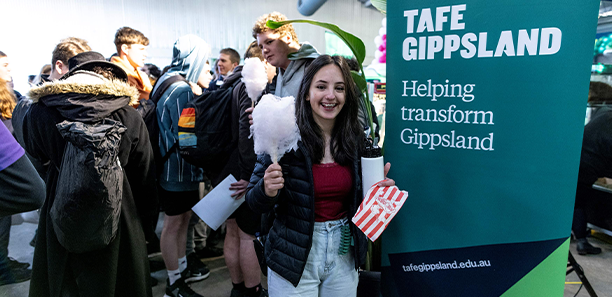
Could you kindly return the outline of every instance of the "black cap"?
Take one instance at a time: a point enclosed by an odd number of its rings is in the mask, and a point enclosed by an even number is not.
[[[61,79],[66,79],[71,76],[75,74],[75,72],[83,70],[84,71],[88,71],[95,72],[94,69],[96,67],[101,67],[105,68],[110,69],[113,74],[116,78],[125,82],[128,82],[128,77],[125,71],[119,66],[113,63],[106,61],[103,55],[97,52],[92,51],[88,51],[76,55],[68,60],[69,72],[64,75]]]

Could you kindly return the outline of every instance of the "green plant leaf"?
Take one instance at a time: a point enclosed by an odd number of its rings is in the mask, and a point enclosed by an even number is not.
[[[308,20],[290,20],[279,22],[268,20],[266,24],[270,29],[276,29],[286,24],[293,23],[306,23],[314,25],[325,28],[331,31],[344,41],[354,54],[359,64],[363,64],[364,58],[365,60],[366,50],[363,41],[354,35],[345,31],[341,29],[337,26],[333,24],[327,23]]]
[[[351,75],[353,79],[359,88],[361,92],[366,92],[367,84],[365,79],[359,73],[355,71],[351,71]]]
[[[286,24],[293,23],[307,23],[325,28],[331,31],[339,37],[350,48],[358,62],[361,73],[351,71],[351,75],[359,88],[365,95],[363,98],[367,116],[369,127],[373,127],[373,118],[371,113],[369,95],[367,91],[367,84],[363,68],[363,63],[366,53],[365,46],[362,40],[355,36],[341,29],[337,26],[333,24],[307,20],[290,20],[279,22],[268,20],[265,25],[272,29],[276,29]],[[374,139],[374,129],[370,129],[370,135],[371,139]]]
[[[387,6],[387,1],[385,0],[371,0],[371,4],[382,13],[386,15],[387,14],[386,10]]]

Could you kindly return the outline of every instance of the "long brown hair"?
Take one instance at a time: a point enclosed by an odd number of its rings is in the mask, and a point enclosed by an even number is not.
[[[335,65],[340,68],[345,85],[345,103],[339,114],[337,115],[330,142],[332,155],[335,162],[344,166],[348,165],[358,156],[363,144],[363,129],[358,119],[359,97],[354,86],[354,82],[348,65],[345,59],[340,56],[321,55],[312,62],[305,72],[296,100],[296,116],[302,139],[302,142],[312,159],[313,163],[320,163],[324,156],[325,148],[325,143],[322,130],[316,123],[313,118],[311,105],[306,99],[308,98],[310,87],[317,72],[326,65]]]
[[[13,92],[9,89],[6,81],[0,79],[0,114],[4,119],[8,119],[12,118],[12,114],[14,109],[16,105],[16,101]]]

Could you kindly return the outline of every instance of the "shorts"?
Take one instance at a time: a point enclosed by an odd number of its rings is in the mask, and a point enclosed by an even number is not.
[[[238,209],[232,213],[228,219],[234,218],[239,228],[245,233],[250,235],[254,235],[261,230],[261,214],[257,213],[250,209],[250,208],[246,202],[242,203]]]
[[[193,191],[175,192],[167,191],[161,187],[158,187],[159,201],[160,199],[161,206],[166,215],[171,216],[179,215],[191,210],[192,207],[199,202],[199,195],[198,190]]]

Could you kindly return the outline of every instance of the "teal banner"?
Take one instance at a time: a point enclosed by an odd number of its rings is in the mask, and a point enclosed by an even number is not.
[[[464,1],[388,0],[387,7],[387,101],[385,159],[392,163],[391,175],[399,187],[409,192],[408,200],[382,236],[383,296],[562,296],[578,169],[599,0],[569,1]]]

